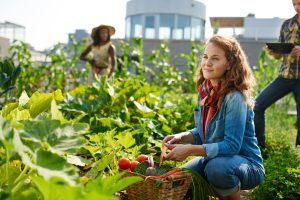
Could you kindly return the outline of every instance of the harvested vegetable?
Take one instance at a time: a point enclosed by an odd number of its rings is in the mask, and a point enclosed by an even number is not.
[[[132,161],[131,164],[130,169],[133,173],[134,171],[138,165],[139,164],[141,163],[138,161]]]
[[[148,160],[148,156],[146,155],[142,154],[138,156],[136,160],[140,163],[144,162],[142,161],[147,161]]]
[[[162,145],[162,150],[160,158],[159,166],[161,166],[163,163],[163,161],[166,156],[167,147],[163,144]]]
[[[146,170],[146,176],[155,176],[156,174],[156,170],[154,166],[154,161],[152,156],[149,156],[148,159],[149,166]]]
[[[118,165],[120,169],[125,170],[129,169],[131,167],[131,163],[129,159],[124,157],[123,157],[118,161]]]

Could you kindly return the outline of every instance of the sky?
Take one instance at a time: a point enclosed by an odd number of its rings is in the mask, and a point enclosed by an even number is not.
[[[92,28],[101,24],[109,24],[114,26],[117,30],[113,38],[124,38],[125,34],[125,26],[126,6],[127,0],[0,0],[0,22],[9,21],[26,27],[25,41],[38,50],[43,50],[52,46],[58,42],[66,43],[68,38],[68,33],[74,33],[76,29],[84,29],[90,32]],[[212,30],[210,26],[209,17],[244,17],[251,13],[255,14],[255,18],[271,18],[275,17],[284,18],[291,18],[295,13],[291,0],[203,0],[199,0],[206,5],[206,38],[212,34]]]

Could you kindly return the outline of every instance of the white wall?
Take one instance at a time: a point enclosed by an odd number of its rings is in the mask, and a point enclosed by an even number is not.
[[[3,58],[8,56],[9,54],[9,46],[10,48],[9,40],[8,38],[0,37],[0,58]]]
[[[275,39],[277,40],[279,38],[280,30],[282,24],[284,20],[285,19],[277,18],[260,18],[246,17],[244,20],[244,38],[262,39]]]
[[[167,13],[171,14],[171,13],[191,16],[199,18],[206,20],[206,6],[201,2],[193,0],[130,0],[127,4],[126,13],[126,17],[129,16],[143,14],[148,14],[163,13],[161,14]]]

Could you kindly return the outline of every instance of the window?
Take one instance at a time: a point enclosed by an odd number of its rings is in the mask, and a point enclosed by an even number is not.
[[[145,19],[145,38],[150,39],[154,39],[155,37],[155,17],[153,16],[146,16]]]
[[[131,17],[130,32],[130,37],[142,37],[142,32],[141,17],[140,15],[135,15],[137,16],[133,16]]]
[[[130,38],[131,28],[131,23],[130,22],[131,18],[129,17],[127,18],[126,19],[126,29],[125,38]]]
[[[174,30],[175,19],[174,15],[170,14],[161,14],[160,17],[159,34],[159,39],[169,39],[173,38],[172,36],[173,28]]]
[[[201,39],[201,20],[197,18],[192,17],[192,30],[191,39],[195,40],[197,39]]]
[[[177,39],[190,39],[191,35],[191,28],[190,30],[191,21],[189,16],[179,15],[178,16],[177,27],[180,33],[180,37]]]

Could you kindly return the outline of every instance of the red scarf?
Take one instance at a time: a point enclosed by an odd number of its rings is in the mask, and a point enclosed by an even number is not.
[[[209,123],[214,116],[217,111],[218,107],[218,94],[220,90],[221,86],[221,82],[215,87],[212,85],[210,80],[205,80],[199,89],[200,97],[201,99],[200,104],[202,108],[202,130],[204,138],[205,138],[206,134],[206,129]]]

